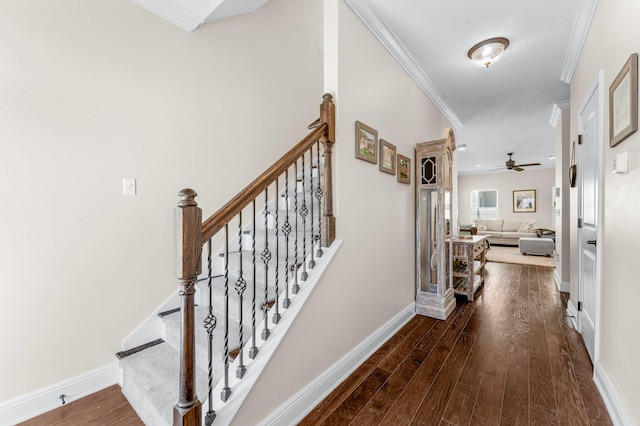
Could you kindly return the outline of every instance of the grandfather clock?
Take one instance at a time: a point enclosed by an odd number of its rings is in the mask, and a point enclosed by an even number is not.
[[[440,319],[446,319],[455,307],[454,291],[452,287],[451,255],[450,240],[452,208],[452,155],[456,148],[453,130],[446,128],[444,139],[416,144],[415,148],[416,180],[416,236],[417,246],[416,287],[416,314]]]

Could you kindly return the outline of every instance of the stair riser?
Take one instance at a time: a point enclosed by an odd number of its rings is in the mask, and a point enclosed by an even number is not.
[[[289,252],[287,253],[286,246],[282,240],[279,246],[276,257],[276,246],[270,246],[269,250],[271,257],[268,263],[268,272],[269,282],[272,283],[276,275],[276,261],[278,261],[278,270],[280,273],[280,280],[284,280],[285,276],[285,268],[288,262],[289,268],[295,264],[302,264],[305,255],[309,257],[312,250],[315,258],[319,247],[318,243],[311,245],[311,236],[307,237],[305,246],[301,238],[298,242],[298,250],[297,257],[295,257],[296,251],[295,243],[289,240]],[[260,246],[256,246],[256,254],[254,260],[252,251],[242,251],[242,272],[245,279],[253,277],[253,268],[255,260],[256,276],[257,281],[263,281],[265,276],[265,265],[261,256],[264,250],[264,245]],[[229,252],[228,273],[238,276],[240,275],[240,254],[237,252]],[[224,275],[225,267],[225,261],[224,256],[216,256],[213,260],[212,270],[213,276]],[[289,276],[291,276],[291,269],[289,269]],[[207,270],[206,265],[202,269]],[[201,274],[201,279],[205,276]]]
[[[207,307],[199,306],[196,310],[195,326],[196,360],[198,367],[207,370],[208,356],[208,334],[204,326],[204,321],[208,313]],[[223,363],[224,349],[224,315],[213,312],[217,322],[216,326],[213,330],[213,349],[212,360],[213,376],[215,381],[219,380],[223,374],[224,362]],[[165,327],[165,341],[174,349],[179,350],[180,334],[180,312],[163,317],[163,323]],[[229,350],[233,350],[239,346],[239,328],[238,323],[230,317],[229,324]],[[245,344],[251,334],[250,319],[245,322],[243,329]]]
[[[267,226],[265,227],[263,214],[261,213],[256,216],[256,239],[264,239],[264,232],[266,228],[271,238],[275,232],[277,220],[279,234],[282,235],[282,230],[287,218],[287,211],[279,211],[277,217],[273,214],[269,214],[267,218]],[[304,220],[299,213],[297,215],[292,209],[288,213],[288,218],[292,231],[290,237],[293,238],[295,227],[297,222],[299,236],[302,238],[303,227],[306,222],[307,232],[309,232],[312,224],[311,217],[311,206],[307,203],[308,212]],[[321,214],[314,202],[313,215],[313,227],[317,233],[319,220]],[[243,227],[245,238],[244,245],[247,250],[246,245],[250,245],[250,238],[247,238],[252,230]],[[234,243],[233,247],[237,247],[237,228],[235,229],[230,229],[230,233],[234,234],[233,237]],[[299,208],[301,208],[301,203]]]
[[[297,264],[300,272],[304,269],[302,267],[303,259],[300,253],[297,262],[291,257],[288,263],[288,274],[287,271],[287,263],[281,258],[277,269],[274,261],[269,262],[268,270],[265,270],[265,266],[262,260],[256,260],[255,271],[256,282],[258,286],[264,286],[265,278],[267,276],[269,287],[275,287],[276,279],[281,288],[287,280],[291,280],[294,277],[292,267]],[[230,255],[228,271],[229,281],[232,289],[236,283],[240,275],[239,260]],[[253,266],[250,260],[243,260],[243,279],[246,281],[252,281],[253,277]],[[214,277],[224,276],[224,266],[220,270],[216,271],[217,268],[214,269]],[[307,263],[307,270],[311,269]],[[307,250],[307,256],[310,254]]]
[[[224,284],[219,279],[213,282],[212,291],[212,298],[214,314],[218,317],[222,317],[225,311],[224,288]],[[229,293],[229,318],[234,321],[239,322],[240,318],[240,312],[239,308],[240,302],[240,297],[238,293],[234,288],[235,282],[230,280]],[[243,320],[245,324],[251,321],[252,315],[253,287],[251,281],[247,281],[245,292],[242,293],[243,301]],[[256,316],[262,318],[260,308],[264,301],[264,284],[256,284]],[[208,286],[204,284],[199,285],[200,299],[200,303],[203,307],[208,305]],[[267,292],[269,301],[275,298],[275,287],[269,286]],[[283,288],[279,288],[281,296],[283,293]]]

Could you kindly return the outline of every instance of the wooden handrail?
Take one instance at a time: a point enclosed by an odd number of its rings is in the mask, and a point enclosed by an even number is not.
[[[179,398],[173,412],[173,426],[192,426],[201,424],[202,406],[195,393],[195,309],[194,300],[196,280],[201,271],[202,251],[203,244],[209,240],[273,183],[312,148],[314,143],[322,143],[324,151],[323,173],[324,183],[324,199],[321,225],[322,231],[321,246],[329,247],[335,239],[335,218],[333,214],[332,187],[332,147],[335,141],[335,108],[330,94],[324,94],[320,110],[320,118],[308,127],[314,129],[310,133],[250,184],[209,218],[202,223],[202,211],[195,200],[196,192],[190,189],[183,189],[179,194],[181,199],[175,211],[175,223],[177,274],[180,286],[181,306],[181,333]],[[209,411],[206,418],[214,419],[215,412]]]
[[[243,209],[247,206],[281,175],[316,142],[327,133],[328,123],[322,123],[301,141],[245,188],[204,222],[202,226],[202,237],[204,242],[212,237]]]

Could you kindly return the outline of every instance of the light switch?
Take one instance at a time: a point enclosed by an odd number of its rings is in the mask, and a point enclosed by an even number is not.
[[[137,193],[136,183],[136,179],[134,178],[123,178],[123,195],[131,195],[135,196]]]

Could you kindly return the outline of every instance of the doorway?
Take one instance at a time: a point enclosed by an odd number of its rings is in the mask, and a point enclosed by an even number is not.
[[[579,146],[578,227],[578,277],[579,329],[590,357],[593,363],[596,351],[596,336],[599,289],[599,268],[597,240],[598,238],[599,208],[601,201],[600,192],[601,148],[602,150],[601,132],[600,81],[598,80],[587,96],[579,112],[579,133],[581,137],[581,142]]]

